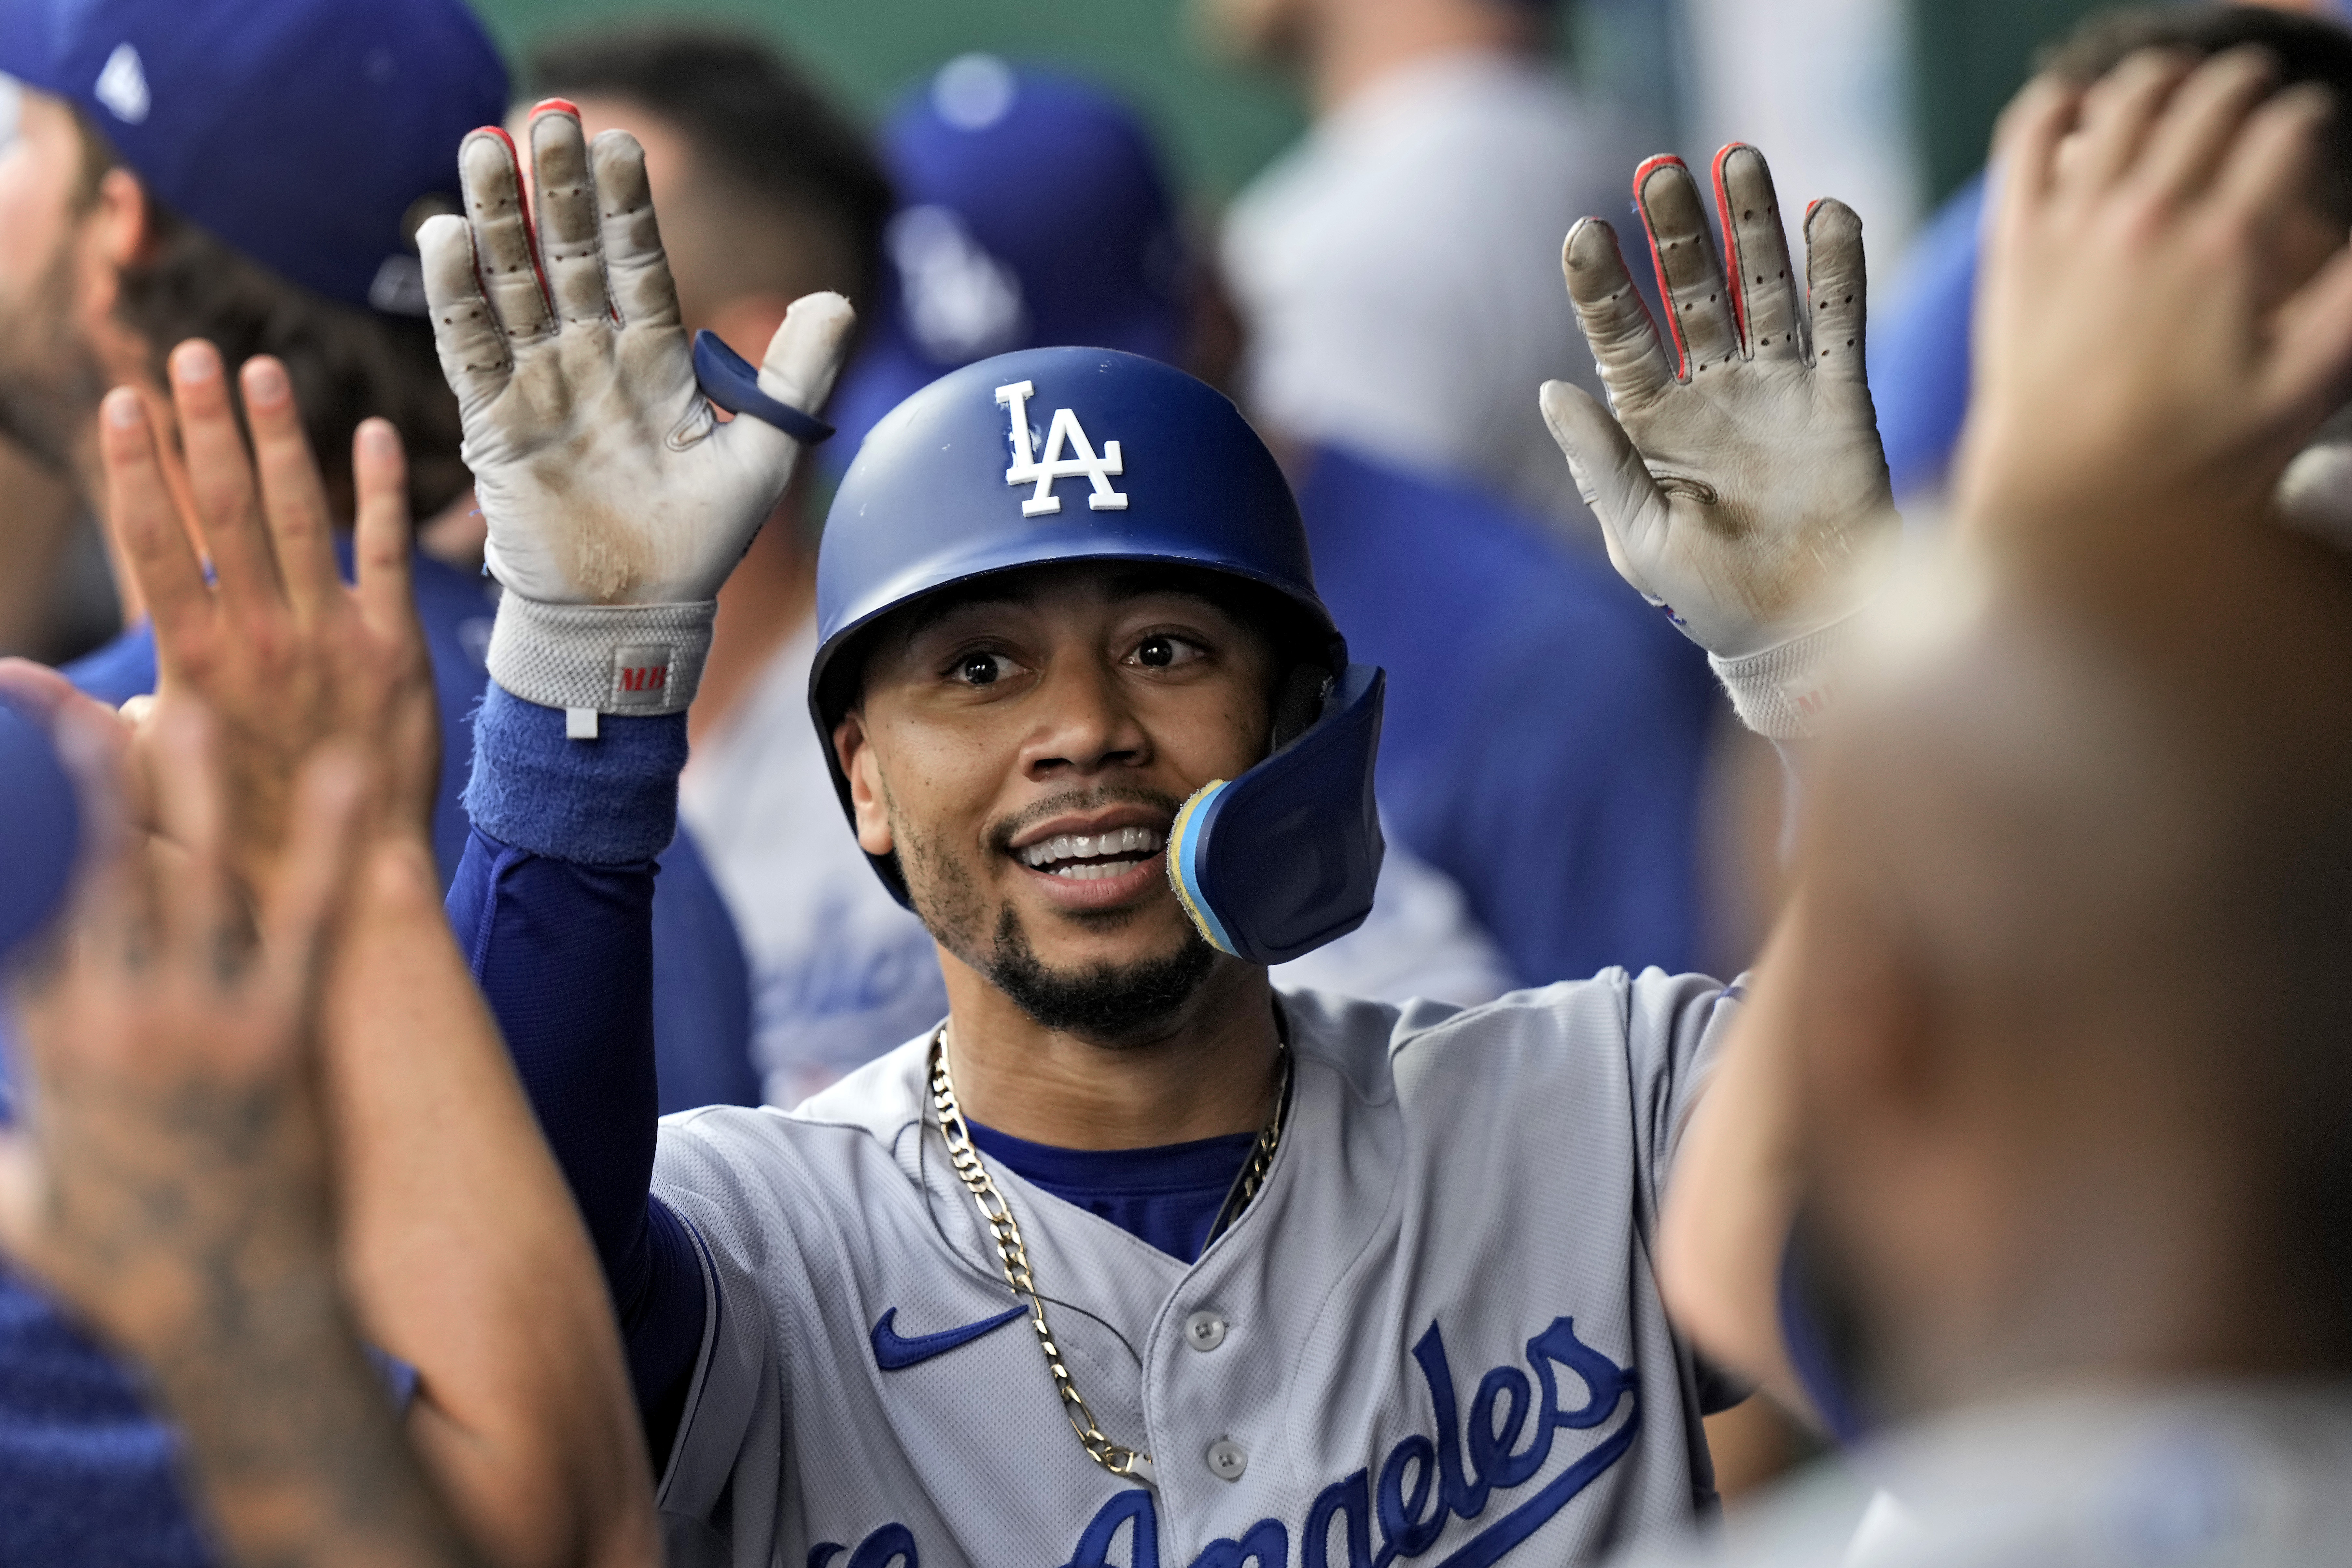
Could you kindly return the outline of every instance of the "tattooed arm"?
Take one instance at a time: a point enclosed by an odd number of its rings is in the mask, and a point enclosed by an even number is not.
[[[82,786],[91,853],[67,927],[19,979],[25,1110],[18,1130],[0,1135],[0,1247],[116,1347],[143,1363],[186,1436],[186,1461],[225,1546],[244,1564],[474,1568],[481,1562],[457,1530],[400,1431],[383,1382],[365,1357],[339,1279],[332,1175],[317,1052],[322,989],[361,847],[362,768],[350,754],[328,755],[307,770],[299,793],[299,828],[256,923],[248,921],[225,868],[224,795],[203,715],[185,708],[163,719],[141,763],[171,848],[130,831],[115,804],[105,718],[68,710],[59,720]]]
[[[224,852],[245,887],[267,889],[279,877],[295,812],[289,783],[321,742],[357,747],[383,784],[369,809],[370,862],[324,1001],[322,1079],[333,1126],[344,1277],[365,1339],[418,1373],[407,1430],[466,1527],[499,1568],[565,1568],[657,1561],[651,1478],[597,1258],[442,912],[428,836],[439,736],[429,670],[409,590],[405,489],[397,437],[381,420],[362,426],[355,448],[357,584],[341,583],[330,544],[331,513],[280,366],[254,360],[239,378],[252,450],[238,432],[226,371],[208,344],[187,343],[168,366],[194,515],[183,517],[136,399],[120,393],[107,402],[101,437],[112,518],[153,616],[159,652],[158,719],[188,703],[216,714],[229,805]],[[191,540],[199,538],[213,570],[208,583]]]

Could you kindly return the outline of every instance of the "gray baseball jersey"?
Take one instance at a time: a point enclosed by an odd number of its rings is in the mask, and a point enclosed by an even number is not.
[[[709,1285],[705,1342],[660,1498],[674,1565],[748,1568],[1361,1568],[1592,1561],[1633,1536],[1687,1528],[1712,1494],[1698,1414],[1700,1371],[1666,1325],[1650,1263],[1660,1183],[1737,992],[1700,978],[1612,973],[1469,1008],[1382,1005],[1301,992],[1282,996],[1296,1067],[1290,1121],[1263,1188],[1234,1225],[1190,1266],[997,1166],[1072,1374],[1108,1434],[1152,1456],[1155,1485],[1120,1480],[1082,1451],[967,1191],[952,1174],[927,1091],[928,1037],[898,1049],[791,1113],[718,1107],[664,1122],[654,1190],[696,1233]]]

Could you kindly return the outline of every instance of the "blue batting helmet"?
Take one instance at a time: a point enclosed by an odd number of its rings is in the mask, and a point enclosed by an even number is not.
[[[1231,402],[1204,384],[1159,362],[1104,349],[1049,348],[1006,354],[953,371],[911,396],[875,425],[836,492],[821,546],[817,584],[819,647],[811,675],[810,703],[845,812],[850,790],[831,741],[834,726],[856,699],[858,637],[889,612],[942,589],[992,574],[1061,562],[1137,561],[1212,571],[1273,591],[1317,650],[1318,701],[1266,759],[1234,781],[1213,783],[1188,802],[1169,843],[1171,878],[1197,926],[1221,950],[1263,963],[1286,962],[1357,928],[1370,910],[1382,849],[1371,784],[1385,676],[1379,669],[1347,666],[1345,644],[1317,593],[1297,504],[1273,456]],[[903,903],[908,895],[897,866],[875,857],[876,871]]]

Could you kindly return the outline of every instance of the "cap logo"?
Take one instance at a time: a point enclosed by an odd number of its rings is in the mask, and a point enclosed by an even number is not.
[[[923,353],[936,362],[949,365],[988,357],[1016,346],[1030,325],[1017,274],[983,247],[955,210],[936,204],[910,207],[891,219],[885,239],[899,277],[908,327]]]
[[[1111,487],[1108,477],[1123,473],[1122,447],[1117,439],[1107,442],[1098,457],[1072,408],[1058,408],[1053,416],[1042,458],[1035,455],[1026,406],[1034,384],[1026,381],[996,388],[996,402],[1010,411],[1013,464],[1006,471],[1006,483],[1011,489],[1034,484],[1034,493],[1021,503],[1024,518],[1058,513],[1063,506],[1053,487],[1063,479],[1085,478],[1092,484],[1087,506],[1094,510],[1126,510],[1129,496]]]
[[[102,68],[93,89],[93,95],[122,122],[134,125],[145,121],[152,105],[141,56],[131,44],[124,41],[111,53]]]

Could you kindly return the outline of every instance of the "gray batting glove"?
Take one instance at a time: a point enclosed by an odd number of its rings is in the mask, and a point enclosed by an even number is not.
[[[539,231],[535,235],[513,144],[501,130],[473,132],[458,153],[467,217],[436,216],[417,237],[440,356],[462,410],[464,447],[488,531],[487,565],[505,589],[488,655],[490,675],[514,696],[573,713],[573,734],[593,734],[593,713],[675,713],[691,701],[709,647],[717,591],[783,494],[800,451],[791,436],[754,417],[722,423],[698,386],[637,142],[625,132],[604,132],[590,148],[569,106],[541,106],[530,125]],[[793,303],[759,371],[760,390],[792,407],[814,413],[831,390],[854,321],[847,300],[826,292]]]
[[[1606,223],[1588,217],[1570,231],[1562,257],[1568,289],[1610,397],[1609,410],[1574,385],[1554,381],[1541,388],[1542,409],[1583,497],[1601,523],[1616,570],[1707,650],[1742,719],[1760,733],[1783,738],[1804,735],[1826,706],[1829,668],[1842,624],[1868,593],[1867,558],[1899,525],[1864,368],[1864,266],[1860,219],[1841,202],[1821,201],[1805,216],[1811,317],[1798,300],[1770,173],[1755,148],[1733,143],[1715,160],[1717,207],[1734,266],[1726,273],[1692,175],[1678,158],[1653,158],[1636,173],[1634,193],[1651,243],[1676,353],[1670,357]]]

